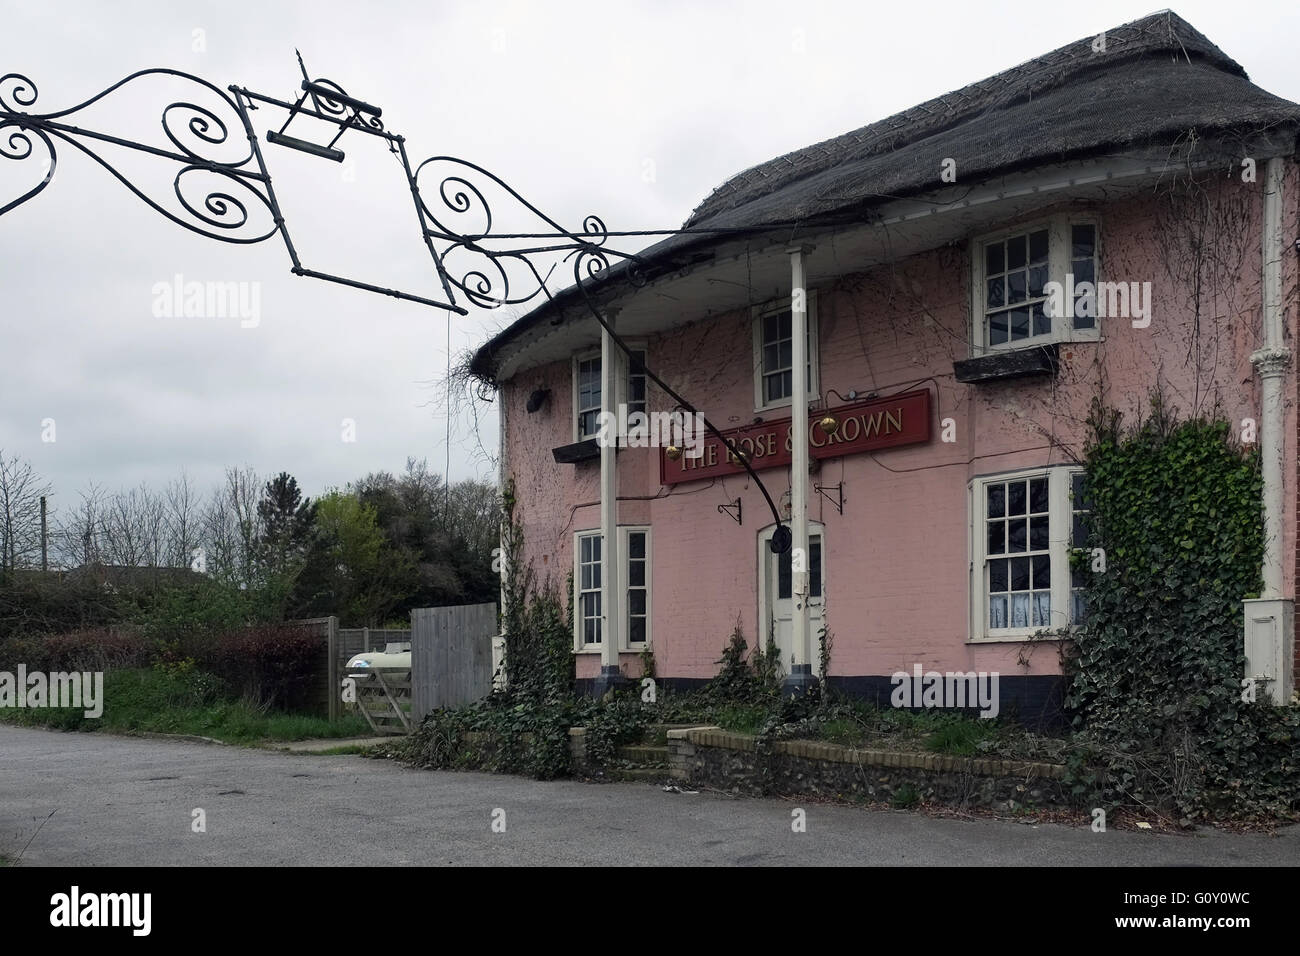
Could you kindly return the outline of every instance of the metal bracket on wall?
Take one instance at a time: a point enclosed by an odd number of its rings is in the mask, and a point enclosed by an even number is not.
[[[717,506],[718,513],[726,513],[735,520],[738,525],[742,524],[742,499],[738,497],[734,502],[727,504],[721,504]]]
[[[827,499],[836,509],[838,513],[843,514],[843,485],[842,481],[834,485],[826,485],[814,484],[814,491]],[[836,494],[833,498],[828,492],[833,489]]]

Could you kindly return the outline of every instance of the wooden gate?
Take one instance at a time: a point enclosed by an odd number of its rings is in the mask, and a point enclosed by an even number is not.
[[[407,734],[411,729],[412,683],[412,668],[385,668],[359,667],[347,669],[346,677],[353,681],[357,708],[376,734],[394,735]]]
[[[497,607],[495,603],[474,605],[417,609],[411,611],[412,671],[412,697],[411,718],[416,724],[434,709],[463,706],[488,695],[492,689],[492,641],[498,630]]]

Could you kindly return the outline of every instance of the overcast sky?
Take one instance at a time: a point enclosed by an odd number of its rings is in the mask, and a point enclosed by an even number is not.
[[[385,126],[405,136],[411,160],[451,153],[494,170],[549,215],[576,230],[587,212],[600,214],[611,229],[674,228],[727,176],[774,156],[855,128],[1078,39],[1152,12],[1144,3],[924,3],[628,2],[204,3],[182,0],[106,4],[0,1],[0,73],[25,73],[40,89],[34,111],[62,110],[141,68],[169,67],[287,99],[301,81],[293,49],[301,50],[311,75],[332,78],[352,95],[382,107]],[[150,210],[92,161],[61,144],[57,174],[44,193],[0,219],[0,448],[30,459],[55,489],[54,507],[70,508],[89,481],[114,489],[145,481],[159,486],[183,469],[205,489],[230,465],[251,465],[266,476],[287,469],[313,495],[376,469],[399,470],[412,454],[442,471],[448,422],[440,384],[447,362],[447,313],[292,275],[280,239],[238,247],[195,236]],[[305,265],[431,295],[438,291],[399,167],[376,140],[353,132],[339,143],[349,158],[342,166],[261,142],[292,235]],[[1195,1],[1174,8],[1272,92],[1300,102],[1294,45],[1300,33],[1300,5],[1290,2],[1228,4]],[[168,147],[157,118],[175,87],[122,89],[71,122]],[[259,296],[257,315],[159,317],[157,286],[182,282],[240,282]],[[451,478],[495,477],[482,449],[497,450],[495,409],[477,430],[466,416],[451,422]],[[509,316],[478,311],[451,320],[452,353],[476,346]],[[0,160],[0,206],[40,181],[40,166]],[[122,166],[166,201],[176,163],[152,157]],[[259,133],[284,117],[268,109],[253,114]],[[45,419],[55,420],[55,442],[41,441]],[[355,420],[355,442],[343,441],[344,418]]]

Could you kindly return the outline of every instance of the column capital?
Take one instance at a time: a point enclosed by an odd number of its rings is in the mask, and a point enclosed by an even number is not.
[[[1288,348],[1278,346],[1258,349],[1250,355],[1250,360],[1260,376],[1265,378],[1282,376],[1291,363],[1292,353]]]
[[[791,255],[798,254],[808,254],[815,250],[815,244],[809,243],[795,243],[787,247],[786,252]]]

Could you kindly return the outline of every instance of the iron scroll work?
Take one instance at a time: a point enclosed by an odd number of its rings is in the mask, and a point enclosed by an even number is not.
[[[92,159],[140,200],[172,222],[205,237],[228,243],[256,244],[280,235],[288,254],[292,273],[467,315],[462,301],[488,309],[552,298],[547,282],[562,262],[571,264],[574,282],[594,318],[626,356],[634,372],[643,373],[690,415],[700,412],[641,361],[610,325],[588,288],[616,259],[626,263],[626,280],[637,286],[644,281],[636,255],[609,246],[611,236],[667,236],[684,230],[650,230],[612,234],[598,216],[586,215],[579,231],[570,231],[526,200],[502,179],[472,162],[449,156],[433,156],[412,167],[403,137],[385,128],[380,108],[353,97],[331,79],[311,79],[299,55],[302,82],[293,103],[232,84],[225,91],[190,73],[161,68],[138,71],[75,106],[51,112],[32,111],[40,95],[34,82],[18,72],[0,76],[0,159],[42,163],[43,177],[32,188],[0,206],[0,217],[35,197],[51,183],[58,164],[57,143],[65,144]],[[443,298],[431,298],[305,267],[290,236],[250,114],[262,107],[287,113],[279,128],[266,131],[266,142],[341,163],[346,155],[337,147],[346,134],[380,138],[400,163],[408,184],[425,247],[434,264]],[[140,84],[152,77],[193,85],[189,99],[171,102],[161,110],[162,142],[151,144],[76,125],[78,114],[131,84]],[[170,160],[179,166],[171,185],[175,203],[169,208],[134,183],[99,153],[102,144]],[[777,527],[772,550],[788,551],[791,537],[773,499],[741,449],[725,437],[706,416],[699,415],[707,431],[733,452],[766,500]],[[535,232],[494,232],[493,200],[510,202],[541,225]],[[305,122],[314,120],[333,128],[333,138],[323,144],[298,134]],[[434,181],[431,204],[421,188],[422,176]],[[691,230],[716,233],[733,230]]]

